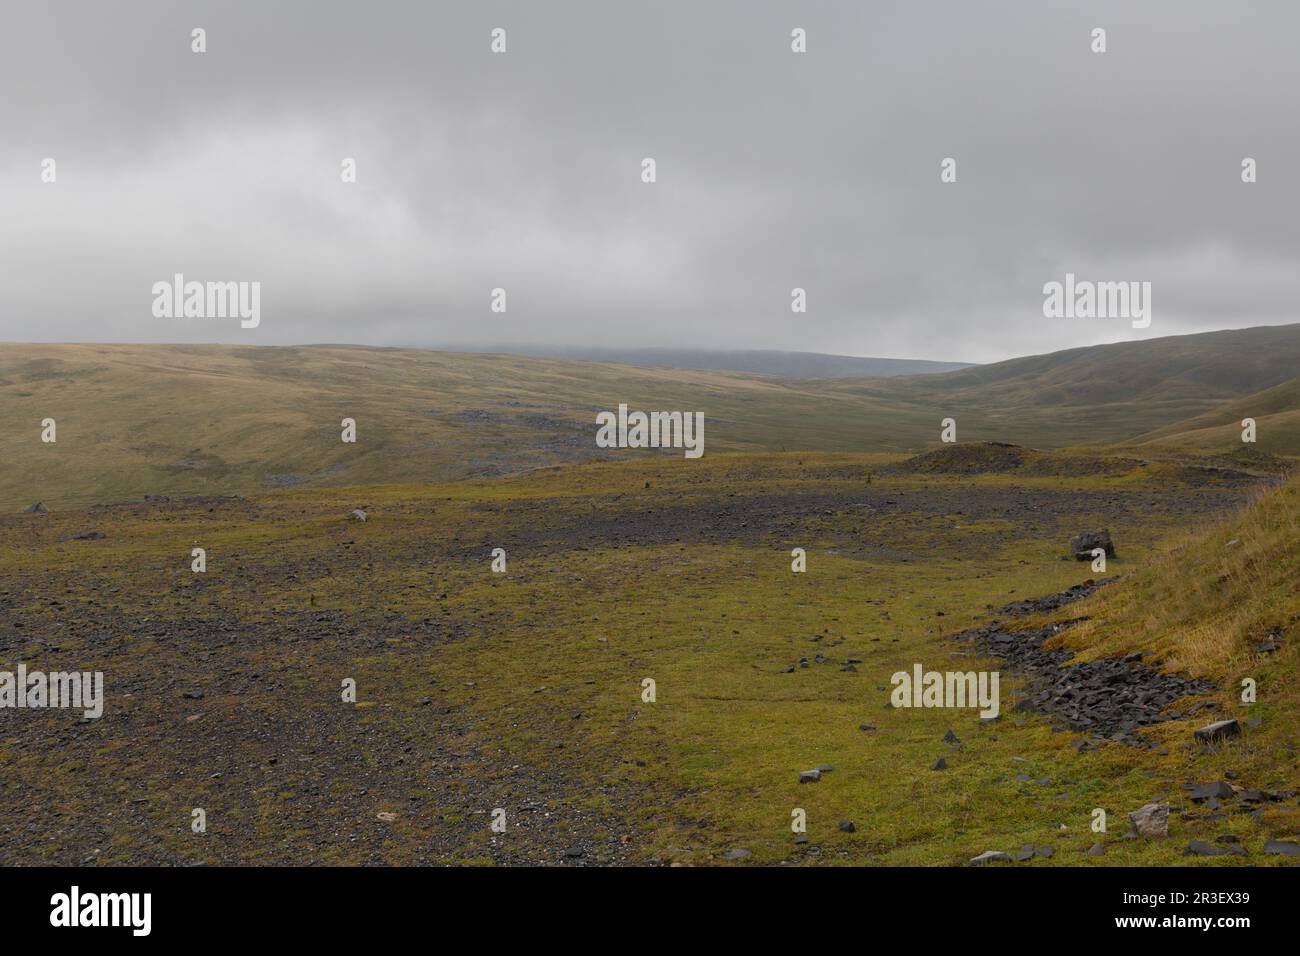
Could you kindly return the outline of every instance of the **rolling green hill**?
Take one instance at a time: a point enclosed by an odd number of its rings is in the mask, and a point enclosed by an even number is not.
[[[1116,443],[1213,410],[1225,402],[1242,398],[1293,379],[1300,364],[1300,325],[1291,324],[1108,344],[1016,359],[940,375],[912,376],[831,385],[842,393],[888,397],[897,402],[946,410],[961,422],[963,413],[973,421],[998,425],[1012,441],[1049,446]],[[1029,436],[1040,417],[1049,419],[1056,437],[1045,440]]]
[[[900,414],[883,400],[821,394],[813,384],[730,372],[651,369],[527,357],[332,346],[297,348],[243,348],[223,346],[8,345],[0,353],[0,415],[15,425],[0,435],[0,507],[10,510],[41,500],[52,506],[84,504],[155,494],[239,493],[276,487],[440,481],[511,473],[545,465],[615,455],[595,447],[595,413],[626,403],[633,409],[704,411],[706,451],[815,447],[836,450],[867,450],[921,443],[938,425],[918,410]],[[40,422],[47,417],[57,421],[57,443],[42,444]],[[358,440],[350,445],[339,440],[344,417],[356,419]]]
[[[704,412],[706,451],[907,452],[938,445],[941,419],[954,417],[962,442],[998,440],[1046,448],[1127,444],[1179,422],[1180,446],[1213,445],[1228,435],[1221,422],[1240,419],[1235,402],[1293,378],[1300,361],[1300,324],[1076,349],[942,374],[853,380],[794,379],[739,372],[647,368],[534,357],[341,346],[275,347],[55,344],[0,345],[0,509],[14,510],[39,500],[58,508],[161,494],[230,494],[286,487],[444,481],[506,474],[559,463],[628,454],[595,447],[595,414],[626,402],[632,409]],[[1274,453],[1300,454],[1300,432],[1285,393],[1267,432]],[[357,420],[357,444],[340,441],[340,421]],[[57,421],[57,442],[41,442],[41,421]]]
[[[972,396],[982,401],[999,400],[1009,404],[1022,404],[1031,396],[1045,403],[1062,406],[1095,406],[1117,401],[1156,403],[1205,402],[1241,397],[1292,379],[1300,365],[1300,323],[1167,337],[1078,348],[973,367],[938,376],[910,377],[896,380],[910,396]]]
[[[1240,452],[1243,448],[1241,422],[1246,418],[1254,418],[1256,425],[1256,441],[1254,447],[1258,451],[1275,454],[1295,454],[1300,447],[1300,377],[1241,399],[1226,402],[1199,416],[1172,424],[1135,438],[1133,442],[1173,448],[1224,453]]]

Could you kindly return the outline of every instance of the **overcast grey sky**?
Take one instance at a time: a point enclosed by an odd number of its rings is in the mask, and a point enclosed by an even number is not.
[[[982,362],[1100,341],[1297,321],[1300,175],[1300,3],[1287,2],[969,2],[547,2],[179,3],[173,1],[7,3],[0,48],[0,340],[489,345],[500,343],[789,349]],[[1154,319],[1146,331],[1116,319],[1044,319],[1042,285],[1070,271],[1085,279],[1151,281]],[[260,280],[263,318],[255,330],[230,320],[153,317],[151,285],[178,272],[193,280]],[[790,289],[807,289],[808,313],[790,313]],[[507,314],[489,312],[491,288],[507,289]],[[489,52],[491,28],[507,30],[508,53]],[[957,183],[940,183],[940,160],[957,159]],[[340,182],[342,158],[356,157],[358,182]],[[1240,162],[1256,158],[1259,182],[1242,184]],[[790,52],[792,28],[807,30],[807,54]],[[207,30],[207,53],[191,53],[191,28]],[[1090,51],[1092,28],[1107,29],[1107,53]],[[658,182],[641,183],[642,158],[656,159]],[[57,182],[41,183],[43,158],[57,160]]]

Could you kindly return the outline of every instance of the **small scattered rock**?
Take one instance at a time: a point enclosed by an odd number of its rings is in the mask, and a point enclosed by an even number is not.
[[[1184,855],[1211,856],[1235,855],[1242,856],[1246,855],[1245,849],[1238,845],[1216,846],[1197,840],[1192,840],[1184,850]]]
[[[1165,803],[1149,803],[1128,815],[1134,832],[1137,836],[1148,838],[1162,838],[1168,836],[1168,825],[1169,805]]]
[[[1237,720],[1229,719],[1212,723],[1195,731],[1194,735],[1196,740],[1203,743],[1212,743],[1240,735],[1241,727]]]
[[[1230,785],[1224,781],[1217,781],[1213,783],[1201,785],[1191,785],[1187,787],[1189,799],[1198,802],[1214,798],[1225,799],[1233,797],[1233,791]]]
[[[1296,856],[1300,854],[1300,844],[1288,841],[1275,840],[1271,839],[1264,844],[1264,852],[1268,854]]]
[[[1000,851],[993,851],[989,850],[969,860],[970,866],[983,865],[994,862],[1011,862],[1011,858],[1007,853]]]

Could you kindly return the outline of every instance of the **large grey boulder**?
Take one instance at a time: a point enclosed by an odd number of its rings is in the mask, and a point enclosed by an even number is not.
[[[1092,551],[1099,548],[1103,550],[1108,558],[1116,557],[1116,551],[1108,529],[1097,530],[1085,531],[1072,537],[1070,543],[1071,550],[1076,560],[1085,561],[1091,561],[1094,557]]]

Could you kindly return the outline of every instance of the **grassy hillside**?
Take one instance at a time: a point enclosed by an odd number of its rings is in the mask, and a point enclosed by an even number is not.
[[[1184,535],[1169,542],[1149,565],[1121,586],[1100,592],[1079,609],[1093,618],[1070,633],[1070,640],[1087,649],[1086,657],[1118,652],[1131,645],[1144,647],[1172,669],[1185,670],[1236,685],[1235,677],[1263,664],[1277,677],[1300,670],[1300,641],[1287,639],[1275,657],[1260,657],[1252,649],[1282,635],[1300,637],[1295,628],[1300,619],[1300,478],[1292,478],[1287,484],[1265,493],[1239,515]],[[1289,688],[1276,687],[1300,703],[1300,686],[1288,680]]]
[[[1170,749],[1165,769],[1173,780],[1208,781],[1228,775],[1245,786],[1268,789],[1296,787],[1296,714],[1300,712],[1300,534],[1300,481],[1300,477],[1262,496],[1239,515],[1172,539],[1142,568],[1119,585],[1103,590],[1075,607],[1088,620],[1064,632],[1061,641],[1085,659],[1140,650],[1166,670],[1184,671],[1215,683],[1214,710],[1204,712],[1204,722],[1235,717],[1245,726],[1241,737],[1208,751],[1191,743],[1185,727],[1171,728],[1163,735]],[[1293,841],[1300,832],[1300,807],[1291,799],[1284,805],[1267,804],[1252,817],[1254,831]],[[1257,683],[1256,703],[1242,701],[1242,681],[1248,677]]]
[[[1006,441],[1046,448],[1115,443],[1199,415],[1293,375],[1300,360],[1300,325],[1083,349],[943,374],[845,381],[778,378],[750,373],[646,368],[544,358],[337,346],[285,347],[5,344],[0,355],[0,510],[12,511],[39,500],[60,508],[159,494],[246,493],[280,487],[447,481],[512,473],[558,463],[620,455],[595,448],[595,413],[625,402],[634,409],[703,411],[706,451],[808,451],[889,453],[938,445],[941,419],[955,417],[960,441]],[[1269,429],[1271,448],[1300,455],[1300,438],[1288,419]],[[357,421],[358,443],[340,442],[340,421],[347,416]],[[58,442],[42,444],[40,422],[56,419]]]
[[[1118,400],[1140,402],[1214,401],[1243,396],[1291,379],[1300,365],[1300,323],[1157,338],[1079,348],[973,367],[939,377],[909,378],[909,394],[949,395],[978,394],[985,401],[995,396],[1017,404],[1032,392],[1041,401],[1054,405],[1096,405]]]
[[[1178,422],[1136,437],[1133,442],[1180,449],[1190,449],[1228,454],[1255,451],[1274,454],[1293,455],[1300,451],[1300,377],[1244,398],[1226,402],[1203,414],[1188,420]],[[1242,420],[1248,417],[1256,421],[1256,441],[1253,447],[1241,443]]]
[[[606,454],[595,447],[595,412],[626,402],[633,408],[705,411],[707,450],[793,447],[868,448],[876,441],[921,440],[920,415],[888,415],[882,403],[850,397],[828,398],[796,383],[732,373],[646,369],[537,358],[344,347],[275,348],[91,345],[10,345],[0,353],[0,402],[6,422],[16,423],[0,436],[0,502],[7,511],[39,499],[57,507],[162,493],[240,492],[297,485],[353,485],[401,481],[441,481],[511,472]],[[58,443],[41,444],[39,422],[49,416],[58,422]],[[356,419],[359,439],[354,445],[340,441],[340,420]]]
[[[941,410],[958,419],[999,426],[1011,441],[1052,447],[1117,443],[1185,419],[1214,411],[1221,403],[1243,398],[1293,379],[1300,364],[1300,325],[1293,324],[1108,344],[1010,360],[940,375],[900,377],[883,382],[837,383],[840,392],[889,398],[895,402]],[[1054,440],[1041,441],[1026,434],[1045,413],[1056,426]],[[1288,446],[1291,454],[1300,453],[1299,442]],[[989,436],[969,433],[959,437],[981,439]]]

